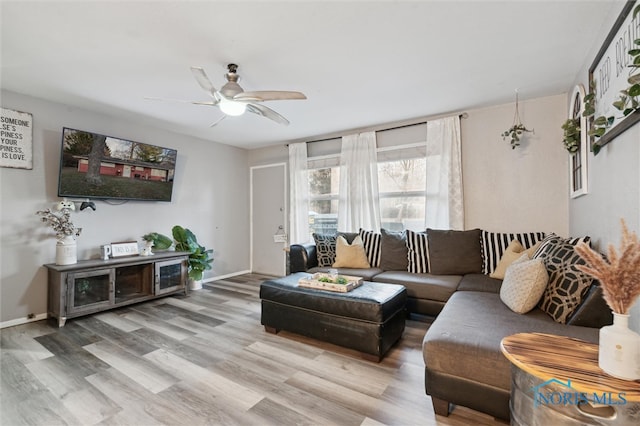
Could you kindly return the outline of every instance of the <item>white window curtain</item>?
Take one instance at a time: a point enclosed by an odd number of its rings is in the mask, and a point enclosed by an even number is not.
[[[301,143],[289,144],[289,176],[290,198],[290,231],[289,244],[303,243],[309,241],[310,237],[309,228],[309,184],[307,158],[307,144],[303,142]]]
[[[455,116],[427,122],[427,163],[425,224],[427,228],[440,229],[449,229],[462,230],[464,226],[464,213],[461,156],[460,121],[459,116]]]
[[[360,228],[376,231],[380,229],[380,218],[378,186],[376,142],[375,131],[343,136],[340,163],[340,183],[338,217],[338,230],[346,232],[357,232]]]

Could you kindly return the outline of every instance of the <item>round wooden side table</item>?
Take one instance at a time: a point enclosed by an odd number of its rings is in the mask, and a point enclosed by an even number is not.
[[[615,378],[602,371],[598,366],[598,345],[569,337],[537,333],[521,333],[504,338],[501,343],[502,352],[512,364],[512,376],[510,406],[512,425],[538,425],[542,426],[585,425],[640,425],[640,382]]]

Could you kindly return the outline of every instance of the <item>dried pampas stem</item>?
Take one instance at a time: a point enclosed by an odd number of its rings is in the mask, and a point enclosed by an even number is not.
[[[636,298],[640,297],[640,241],[637,235],[629,231],[623,219],[621,219],[622,239],[618,250],[610,243],[608,247],[608,259],[604,259],[602,255],[592,249],[585,243],[581,243],[576,246],[576,252],[586,261],[587,265],[578,265],[577,268],[600,281],[603,292],[603,297],[613,312],[627,315]]]

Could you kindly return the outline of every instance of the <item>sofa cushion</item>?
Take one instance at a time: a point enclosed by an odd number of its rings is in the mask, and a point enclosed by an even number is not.
[[[354,268],[360,268],[365,269],[370,267],[369,263],[366,256],[363,243],[360,237],[357,236],[350,245],[343,236],[338,236],[336,242],[336,259],[332,266],[335,268],[341,267]]]
[[[564,324],[581,302],[588,290],[593,280],[591,276],[581,271],[576,267],[587,263],[575,250],[574,240],[567,240],[557,236],[543,243],[544,247],[537,257],[542,260],[549,275],[549,283],[539,304],[540,308],[551,316],[555,321]]]
[[[514,233],[491,232],[483,230],[481,234],[482,253],[483,261],[483,273],[490,274],[494,271],[507,248],[513,240],[518,241],[526,249],[530,248],[540,241],[545,237],[545,233],[541,232]]]
[[[406,243],[408,251],[408,271],[414,273],[428,273],[428,258],[427,237],[426,233],[421,233],[408,230],[406,232]]]
[[[409,297],[420,299],[426,299],[443,302],[446,302],[456,290],[463,276],[455,275],[439,275],[411,273],[407,271],[385,271],[373,277],[373,281],[383,283],[400,284],[405,286]]]
[[[500,290],[500,299],[504,303],[513,311],[520,314],[525,314],[534,308],[538,303],[548,283],[548,275],[542,260],[538,259],[529,259],[529,255],[525,253],[507,268],[504,280]]]
[[[495,293],[499,293],[503,280],[492,278],[488,275],[482,274],[465,274],[459,284],[457,291],[478,291]]]
[[[371,266],[377,268],[380,264],[381,253],[380,242],[381,238],[381,234],[371,231],[367,231],[360,228],[359,234],[363,241],[366,254],[369,262]]]
[[[444,275],[463,275],[469,273],[482,273],[482,263],[481,244],[480,240],[481,230],[477,229],[465,231],[441,230],[427,229],[427,234],[429,258],[429,270],[431,274]]]
[[[312,235],[316,245],[316,249],[318,264],[320,266],[332,266],[335,261],[336,255],[336,235],[326,235],[314,233]]]
[[[580,305],[567,320],[567,324],[586,327],[600,328],[606,325],[610,325],[613,321],[613,317],[611,309],[607,304],[602,295],[602,289],[599,282],[594,280],[583,300]]]
[[[381,228],[381,240],[380,244],[381,248],[381,255],[379,267],[384,270],[397,270],[406,271],[408,268],[408,250],[406,242],[406,236],[405,232],[392,232]]]
[[[499,295],[493,293],[464,291],[453,294],[425,335],[423,343],[423,356],[427,369],[471,381],[478,382],[506,390],[510,390],[511,372],[510,363],[501,352],[500,343],[503,337],[522,332],[537,332],[570,336],[597,343],[599,329],[563,325],[556,323],[544,312],[537,308],[524,315],[516,314],[500,301]]]

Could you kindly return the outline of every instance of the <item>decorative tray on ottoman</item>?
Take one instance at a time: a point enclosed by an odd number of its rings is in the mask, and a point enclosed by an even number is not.
[[[364,278],[352,276],[323,273],[314,273],[313,275],[299,279],[298,285],[301,287],[311,288],[337,292],[348,292],[362,285]]]

